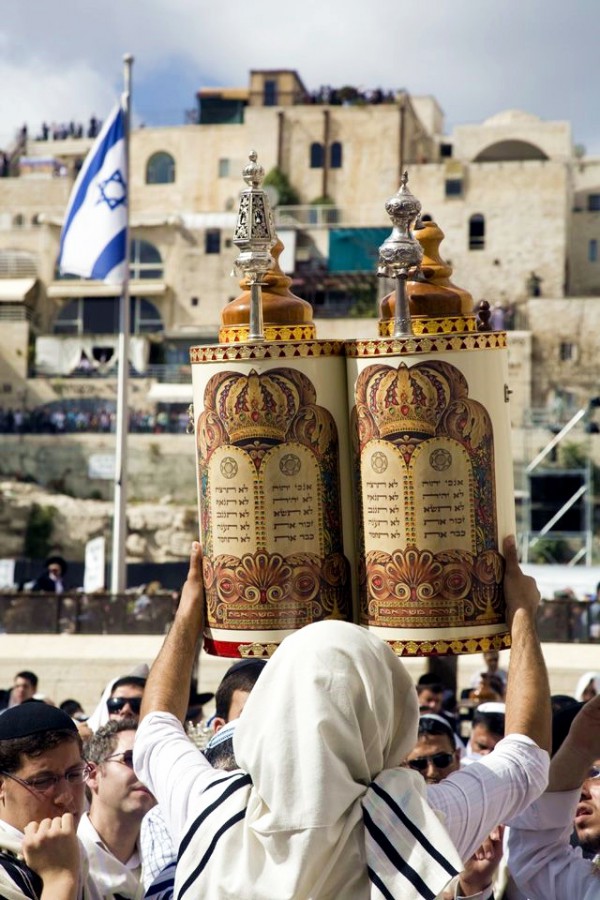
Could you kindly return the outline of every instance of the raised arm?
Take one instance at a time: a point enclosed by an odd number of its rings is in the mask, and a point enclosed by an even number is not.
[[[204,594],[201,565],[202,561],[200,543],[194,542],[190,559],[190,566],[173,624],[150,671],[145,688],[140,713],[140,721],[150,713],[159,711],[173,713],[183,724],[188,704],[188,691],[203,624],[203,614]]]
[[[557,792],[579,789],[588,775],[590,767],[600,759],[600,694],[584,705],[574,719],[567,736],[551,762],[548,791]]]
[[[494,828],[518,814],[540,796],[547,784],[551,735],[551,710],[548,677],[536,631],[535,618],[540,596],[535,581],[522,573],[518,563],[515,542],[512,537],[504,541],[506,564],[504,584],[508,621],[511,631],[512,642],[506,702],[506,737],[496,745],[494,752],[450,775],[440,783],[428,787],[427,796],[432,806],[443,814],[450,835],[463,860],[471,856]]]
[[[593,817],[585,818],[593,807],[590,791],[593,781],[587,781],[590,767],[600,759],[600,695],[584,705],[573,721],[568,735],[551,761],[548,791],[511,823],[509,839],[509,867],[518,886],[528,897],[556,900],[572,897],[578,900],[593,900],[599,896],[600,880],[591,861],[582,857],[581,849],[570,846],[574,818],[580,803],[584,814],[581,837],[585,839],[595,835],[593,829],[586,834],[588,821],[593,823]]]
[[[504,586],[508,624],[510,628],[512,642],[506,698],[505,734],[522,734],[531,738],[540,748],[551,751],[551,708],[549,682],[545,663],[536,629],[536,612],[539,604],[540,596],[535,580],[523,574],[518,563],[515,537],[511,536],[504,540],[504,552],[506,563]]]

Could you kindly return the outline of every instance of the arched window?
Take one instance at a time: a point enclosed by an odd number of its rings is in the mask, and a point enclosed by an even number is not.
[[[342,168],[342,146],[341,142],[337,141],[331,144],[330,149],[330,168]]]
[[[469,220],[469,250],[482,250],[485,246],[485,220],[483,214],[473,214]]]
[[[130,277],[133,279],[155,279],[162,278],[163,274],[163,267],[161,255],[157,248],[150,242],[134,238],[131,242],[130,263]]]
[[[324,149],[322,144],[318,142],[313,142],[310,147],[310,168],[322,168],[324,164]]]
[[[160,184],[173,183],[175,180],[175,160],[169,153],[162,151],[155,153],[148,159],[146,171],[146,183],[151,184]]]

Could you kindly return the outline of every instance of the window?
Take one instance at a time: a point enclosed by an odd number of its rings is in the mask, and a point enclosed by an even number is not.
[[[119,298],[84,297],[69,302],[58,313],[53,330],[55,334],[119,334]],[[159,311],[153,303],[142,297],[130,297],[130,330],[133,334],[162,332],[163,328],[162,318]]]
[[[485,220],[483,214],[473,214],[469,220],[469,250],[482,250],[485,246]]]
[[[588,211],[600,211],[600,194],[596,193],[588,194]]]
[[[440,143],[440,158],[451,158],[453,155],[453,145],[449,143]]]
[[[163,274],[163,266],[160,253],[156,247],[149,242],[134,238],[131,242],[130,263],[130,277],[133,279],[155,279],[162,278]]]
[[[278,88],[277,81],[273,79],[266,79],[264,83],[264,106],[276,106],[278,102]]]
[[[220,158],[218,164],[218,177],[221,178],[228,177],[230,174],[230,160],[226,158]]]
[[[221,233],[220,229],[207,229],[205,236],[205,254],[219,254],[221,250]]]
[[[576,347],[574,343],[568,342],[561,342],[559,346],[559,357],[561,361],[571,361],[576,359]]]
[[[597,239],[591,239],[588,243],[588,261],[593,263],[598,261],[598,243]]]
[[[322,168],[324,164],[324,149],[322,144],[318,142],[313,142],[310,147],[310,168]]]
[[[452,179],[446,179],[445,184],[445,193],[446,197],[458,197],[462,196],[463,190],[463,183],[462,179],[458,178],[454,178]]]
[[[25,223],[25,218],[23,214],[18,213],[14,216],[13,221],[13,228],[20,228],[24,227]]]
[[[131,317],[131,332],[135,334],[159,332],[163,330],[163,325],[160,313],[156,306],[150,301],[142,297],[133,297],[132,304],[130,313]]]
[[[159,151],[151,156],[147,162],[146,175],[146,184],[160,184],[173,183],[175,180],[175,160],[168,152]]]
[[[342,168],[342,144],[337,141],[331,144],[330,151],[330,168]]]
[[[57,334],[78,334],[82,333],[82,306],[83,302],[80,298],[70,302],[63,307],[59,312],[56,318],[53,331]]]

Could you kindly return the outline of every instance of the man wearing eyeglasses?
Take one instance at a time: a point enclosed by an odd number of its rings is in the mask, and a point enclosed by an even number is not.
[[[140,900],[144,893],[141,877],[141,861],[139,843],[141,822],[145,815],[155,804],[155,799],[139,781],[133,770],[132,756],[137,721],[131,718],[112,721],[99,729],[85,746],[86,757],[91,766],[88,787],[90,802],[89,812],[83,814],[78,830],[78,835],[86,850],[90,863],[90,873],[105,898],[119,897],[123,900]]]
[[[0,896],[6,900],[17,900],[24,897],[36,900],[97,900],[102,896],[88,876],[87,859],[77,839],[76,830],[84,805],[84,785],[90,771],[82,756],[82,743],[73,720],[64,712],[41,702],[30,701],[11,708],[0,716]]]
[[[520,890],[531,900],[597,900],[600,896],[600,695],[583,705],[573,722],[566,738],[552,759],[547,791],[526,810],[512,821],[509,839],[509,869]],[[569,843],[574,824],[580,847],[574,848]],[[593,859],[585,859],[581,849],[595,855]]]

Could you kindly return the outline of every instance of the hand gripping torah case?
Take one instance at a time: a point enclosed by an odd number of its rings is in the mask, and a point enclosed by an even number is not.
[[[237,263],[244,292],[223,311],[219,345],[191,348],[200,525],[206,600],[205,650],[221,656],[269,656],[286,635],[308,623],[331,617],[353,620],[352,576],[354,552],[345,359],[343,342],[316,341],[311,306],[289,292],[290,279],[282,273],[277,261],[282,248],[274,233],[266,197],[260,189],[262,174],[253,156],[244,174],[251,189],[243,193],[234,241],[242,251]]]
[[[472,313],[471,295],[449,282],[451,268],[442,261],[437,250],[444,233],[432,222],[414,231],[422,248],[408,255],[406,218],[415,215],[416,202],[404,183],[395,199],[403,198],[411,214],[399,223],[396,203],[393,232],[380,255],[385,274],[398,280],[396,293],[383,299],[379,339],[347,342],[349,401],[358,505],[359,561],[359,621],[391,644],[399,655],[459,654],[509,646],[502,588],[504,561],[500,551],[503,537],[515,531],[506,333],[488,331],[489,309],[484,301],[478,321]]]

